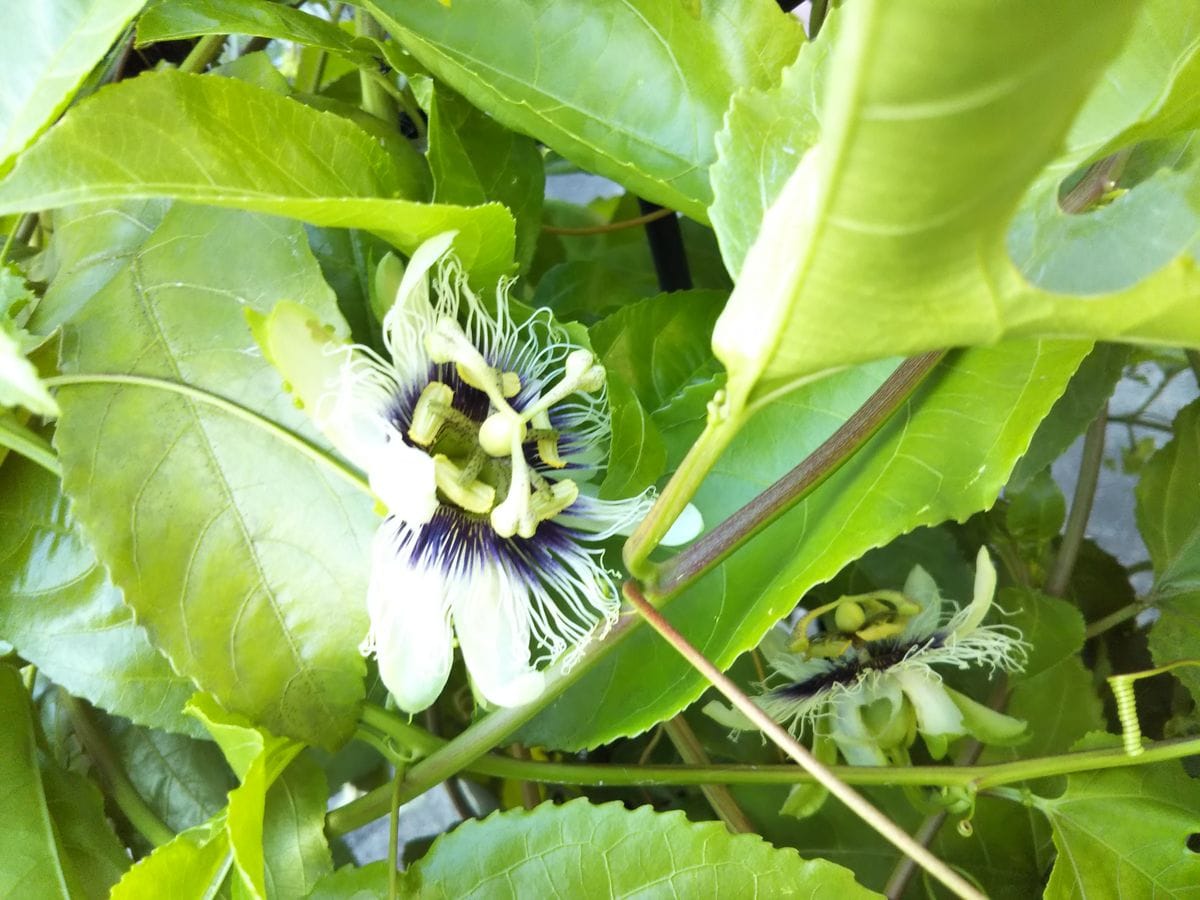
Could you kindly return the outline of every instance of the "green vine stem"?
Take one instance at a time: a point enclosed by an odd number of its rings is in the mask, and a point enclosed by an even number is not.
[[[630,572],[644,581],[654,595],[670,595],[682,589],[724,559],[834,473],[881,428],[942,360],[944,352],[938,351],[911,358],[902,363],[849,419],[812,453],[757,497],[668,561],[658,566],[648,566],[646,559],[689,500],[738,428],[727,420],[711,427],[692,449],[646,519],[625,545],[625,560]]]
[[[1078,477],[1069,514],[1060,546],[1044,588],[1046,594],[1060,598],[1067,590],[1089,520],[1104,454],[1105,436],[1107,425],[1107,403],[1086,431]]]
[[[756,833],[757,829],[738,804],[726,785],[718,783],[710,783],[699,786],[713,810],[732,833]],[[699,740],[681,713],[663,723],[665,733],[685,763],[694,766],[708,766],[710,762]]]
[[[129,779],[113,752],[106,736],[95,721],[91,709],[82,701],[61,690],[58,697],[67,711],[74,730],[88,756],[95,765],[109,789],[109,796],[131,825],[154,846],[162,846],[175,838],[175,834],[147,804]]]
[[[200,388],[179,382],[149,376],[90,373],[54,376],[43,380],[43,384],[51,388],[84,385],[128,385],[173,392],[216,408],[269,434],[320,465],[327,467],[351,485],[369,496],[373,496],[369,485],[360,474],[284,427],[235,402]]]
[[[1038,778],[1164,761],[1200,754],[1200,737],[1157,742],[1147,747],[1145,753],[1133,760],[1120,748],[1108,748],[992,764],[967,766],[921,765],[900,768],[836,766],[829,769],[846,783],[867,786],[971,787],[981,790]],[[464,772],[478,776],[568,785],[620,787],[692,786],[716,783],[750,785],[814,783],[814,778],[796,765],[635,765],[541,762],[485,753],[460,769]],[[404,721],[399,717],[369,704],[363,708],[360,736],[393,761],[409,759],[411,753],[431,755],[452,744]],[[387,784],[329,813],[326,830],[333,836],[345,834],[388,813],[392,785]],[[412,799],[411,789],[405,789],[401,798]]]
[[[197,74],[203,73],[211,63],[219,57],[225,45],[228,35],[222,34],[212,34],[199,39],[179,67],[179,71],[186,73]]]
[[[983,900],[983,895],[957,873],[875,807],[816,758],[786,730],[772,719],[681,635],[645,598],[635,584],[627,582],[624,587],[625,596],[654,629],[767,737],[810,774],[831,794],[840,800],[856,815],[958,897],[970,900]]]

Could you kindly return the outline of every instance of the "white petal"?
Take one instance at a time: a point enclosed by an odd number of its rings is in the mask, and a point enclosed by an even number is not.
[[[523,584],[496,564],[484,563],[461,585],[454,586],[451,599],[454,624],[467,668],[478,691],[488,702],[497,706],[519,706],[536,699],[544,690],[544,675],[531,665],[529,599]]]
[[[375,539],[368,599],[374,649],[381,678],[401,709],[409,713],[421,711],[432,704],[446,684],[453,657],[453,645],[445,594],[445,581],[442,572],[411,567],[406,554],[396,552],[394,542],[384,530],[391,528],[385,524]]]
[[[405,443],[397,430],[390,429],[384,442],[371,450],[365,466],[372,490],[392,514],[410,526],[426,524],[433,517],[438,505],[433,459],[426,453]]]
[[[931,735],[959,736],[965,733],[962,714],[947,693],[941,680],[925,671],[913,669],[908,670],[898,669],[891,674],[899,684],[915,710],[918,729],[922,734]]]
[[[978,553],[973,595],[970,605],[964,610],[950,623],[953,634],[959,637],[964,637],[972,632],[981,624],[992,604],[997,583],[997,573],[986,547],[981,546]]]
[[[429,286],[427,276],[429,272],[451,248],[458,231],[447,231],[429,239],[422,243],[412,255],[400,283],[393,306],[385,318],[385,327],[388,320],[407,310],[432,317],[433,309],[429,301]]]
[[[703,519],[699,510],[693,505],[689,503],[679,515],[663,537],[660,543],[666,546],[676,546],[690,541],[700,534],[703,528]]]

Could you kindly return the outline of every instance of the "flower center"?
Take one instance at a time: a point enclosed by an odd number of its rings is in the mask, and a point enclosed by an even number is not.
[[[548,410],[571,394],[597,392],[604,384],[604,370],[587,350],[575,350],[567,356],[561,381],[517,410],[508,401],[521,393],[523,386],[518,373],[501,371],[489,365],[455,319],[444,315],[425,339],[426,349],[435,364],[453,364],[459,377],[467,385],[483,393],[489,401],[489,414],[480,422],[453,407],[454,389],[441,381],[431,381],[422,392],[414,408],[407,436],[434,458],[436,483],[441,499],[471,514],[488,517],[494,530],[502,537],[533,537],[540,522],[551,519],[574,503],[580,491],[572,479],[549,480],[530,464],[525,445],[532,445],[532,454],[549,469],[562,469],[566,464],[558,455],[559,434],[552,426]]]

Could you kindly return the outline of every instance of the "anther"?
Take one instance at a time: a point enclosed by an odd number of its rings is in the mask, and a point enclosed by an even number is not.
[[[414,408],[408,435],[413,442],[421,446],[428,446],[433,443],[446,420],[446,411],[450,408],[453,398],[453,390],[442,382],[432,381],[424,388]]]
[[[540,490],[533,494],[530,506],[532,515],[539,523],[553,518],[571,506],[579,496],[579,491],[575,482],[569,479],[565,479],[550,484],[547,490]]]
[[[556,469],[565,468],[566,462],[558,455],[558,432],[554,430],[546,410],[539,410],[532,416],[531,423],[533,427],[532,436],[536,439],[538,456],[544,464]]]
[[[484,514],[491,510],[495,501],[495,488],[480,481],[464,479],[464,471],[444,455],[438,454],[433,457],[435,480],[438,489],[454,504],[469,512]]]

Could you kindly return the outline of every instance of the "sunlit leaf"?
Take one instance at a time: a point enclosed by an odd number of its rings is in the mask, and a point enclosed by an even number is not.
[[[340,479],[336,470],[221,409],[166,390],[104,383],[66,388],[60,393],[63,414],[56,437],[74,513],[143,625],[176,668],[230,707],[285,733],[329,746],[339,744],[352,728],[364,667],[356,646],[365,633],[366,542],[375,525],[370,499]],[[129,372],[194,385],[268,415],[310,441],[318,441],[304,414],[294,408],[274,370],[260,355],[242,315],[245,308],[267,312],[283,297],[302,303],[330,322],[339,318],[298,225],[248,214],[179,205],[66,329],[63,366],[66,373]]]
[[[70,99],[82,81],[113,44],[128,22],[143,4],[143,0],[56,0],[56,2],[16,3],[5,7],[4,28],[0,30],[0,172],[11,155],[18,152],[48,124]]]
[[[1006,255],[1005,230],[1028,185],[1053,158],[1074,114],[1117,47],[1134,8],[1049,5],[1029,1],[1018,11],[981,2],[959,4],[949,17],[941,4],[857,3],[842,9],[819,100],[820,139],[810,148],[790,146],[802,160],[767,213],[714,335],[714,349],[730,371],[728,413],[732,417],[803,380],[855,362],[942,347],[994,342],[1001,337],[1050,335],[1200,344],[1200,319],[1193,312],[1199,286],[1188,258],[1178,259],[1154,277],[1117,295],[1054,294],[1028,282]],[[755,195],[767,185],[758,167],[733,167],[729,178],[717,181],[717,194]],[[784,94],[805,81],[796,75],[779,90],[785,109],[797,103]],[[759,146],[755,131],[742,139]],[[916,62],[937,57],[936,67]]]
[[[878,897],[858,884],[850,871],[823,860],[803,860],[794,850],[776,849],[755,835],[732,835],[719,822],[690,823],[681,812],[657,813],[645,806],[630,811],[618,802],[596,806],[582,799],[559,806],[547,803],[530,812],[515,810],[468,822],[436,841],[428,853],[403,874],[404,895],[422,898],[447,898],[473,895],[512,898],[532,896],[631,896],[667,892],[675,896],[719,896]],[[344,893],[318,893],[314,896],[354,896],[350,890],[386,891],[387,869],[378,867],[353,874],[339,872],[325,883],[338,885]]]
[[[193,734],[200,733],[193,720],[182,714],[184,704],[196,690],[190,679],[177,675],[134,620],[133,611],[122,603],[121,592],[112,586],[74,521],[56,478],[26,459],[10,458],[0,470],[0,578],[0,635],[52,680],[103,709],[152,727]]]
[[[22,157],[10,175],[0,185],[0,213],[53,208],[81,202],[164,196],[212,205],[283,215],[320,225],[361,228],[375,232],[409,253],[425,239],[448,229],[459,229],[456,248],[465,266],[484,282],[511,269],[514,237],[511,215],[499,205],[467,207],[421,203],[424,175],[409,159],[390,154],[362,129],[344,119],[234,79],[162,71],[111,86],[79,106]],[[160,136],[156,141],[143,140],[146,131]]]
[[[713,139],[734,91],[745,86],[767,87],[778,79],[780,70],[794,59],[803,37],[799,23],[771,4],[742,0],[703,5],[700,17],[693,16],[679,3],[654,0],[572,0],[568,3],[545,0],[458,0],[445,6],[428,0],[373,0],[368,4],[408,50],[436,75],[506,125],[537,138],[581,166],[611,178],[647,198],[702,220],[712,196],[706,170],[716,157]]]

